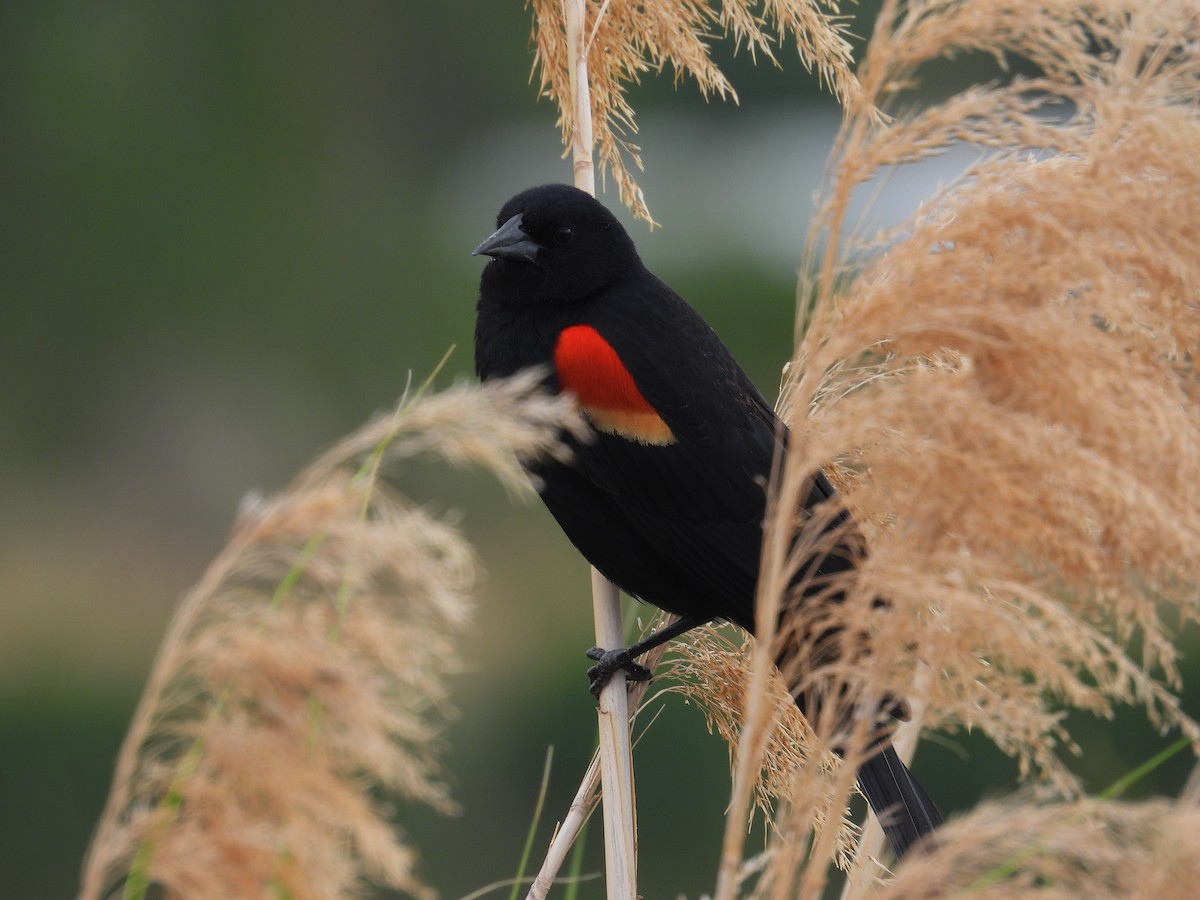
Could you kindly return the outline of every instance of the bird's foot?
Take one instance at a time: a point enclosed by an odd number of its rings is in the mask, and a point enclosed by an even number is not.
[[[589,668],[588,673],[591,694],[598,697],[603,688],[617,671],[624,671],[629,681],[648,681],[652,674],[649,668],[633,661],[629,648],[625,648],[607,651],[598,647],[594,647],[586,652],[587,657],[596,661],[596,665]]]

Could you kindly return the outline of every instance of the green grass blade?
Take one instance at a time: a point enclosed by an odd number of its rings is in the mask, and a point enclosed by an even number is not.
[[[1131,786],[1165,763],[1170,759],[1191,745],[1190,738],[1182,737],[1175,742],[1116,781],[1098,795],[1100,799],[1109,800],[1115,799]]]
[[[520,894],[520,888],[525,876],[525,872],[531,853],[533,844],[544,806],[552,764],[553,750],[552,746],[548,748],[542,779],[532,819],[527,835],[523,851],[510,895],[510,900],[519,900]]]

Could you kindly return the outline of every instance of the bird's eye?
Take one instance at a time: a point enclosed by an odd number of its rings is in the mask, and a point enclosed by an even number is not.
[[[564,226],[557,229],[554,234],[554,242],[560,245],[564,245],[568,243],[573,239],[574,235],[573,229],[568,226]]]

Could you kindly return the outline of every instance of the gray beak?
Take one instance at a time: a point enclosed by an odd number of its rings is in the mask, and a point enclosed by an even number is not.
[[[509,219],[495,232],[475,248],[472,255],[485,255],[498,258],[535,262],[540,245],[531,239],[522,229],[522,215],[518,214]]]

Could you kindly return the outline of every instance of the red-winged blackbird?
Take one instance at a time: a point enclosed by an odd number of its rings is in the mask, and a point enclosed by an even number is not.
[[[482,274],[475,337],[476,370],[482,380],[504,377],[533,366],[546,366],[548,387],[573,394],[594,430],[589,440],[572,441],[573,460],[530,465],[542,499],[582,556],[625,592],[681,617],[679,623],[626,650],[588,651],[599,662],[590,672],[594,692],[620,667],[636,678],[649,674],[632,660],[653,645],[711,620],[729,620],[752,632],[768,479],[785,443],[786,429],[709,325],[679,295],[645,268],[627,232],[607,209],[588,194],[566,185],[547,185],[517,194],[498,213],[498,230],[473,251],[491,257]],[[897,858],[943,821],[940,813],[883,737],[857,772],[860,787],[881,820]],[[838,547],[803,567],[815,583],[854,566],[853,540],[840,538]],[[819,471],[814,476],[808,507],[835,496],[833,487]],[[845,511],[828,526],[854,534]],[[889,700],[885,712],[903,707]]]

